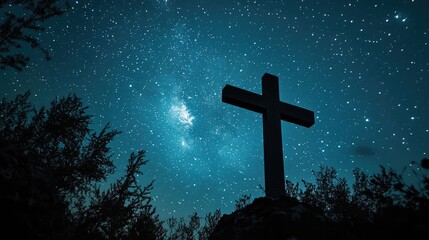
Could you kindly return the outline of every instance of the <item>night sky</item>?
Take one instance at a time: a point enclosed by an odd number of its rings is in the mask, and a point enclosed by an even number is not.
[[[154,205],[162,218],[187,216],[195,211],[201,214],[220,208],[223,213],[231,213],[237,199],[245,193],[257,197],[264,195],[257,185],[264,185],[262,123],[262,115],[221,102],[221,89],[227,84],[261,94],[261,76],[266,72],[279,77],[281,100],[314,111],[316,119],[315,126],[307,128],[286,122],[282,123],[285,176],[295,182],[303,179],[310,180],[320,165],[335,167],[341,177],[350,178],[352,169],[357,167],[369,173],[377,171],[380,164],[400,169],[429,155],[429,0],[419,0],[283,1],[185,0],[104,0],[71,2],[72,8],[63,16],[53,18],[45,24],[47,30],[40,34],[40,43],[51,52],[52,60],[46,62],[41,51],[30,51],[31,62],[21,73],[11,69],[0,72],[1,82],[0,96],[12,99],[19,93],[31,90],[31,100],[36,106],[47,105],[55,98],[74,93],[81,98],[93,116],[92,128],[98,130],[107,123],[123,132],[111,144],[117,171],[112,179],[121,175],[131,152],[144,149],[149,163],[143,167],[142,185],[155,178]]]

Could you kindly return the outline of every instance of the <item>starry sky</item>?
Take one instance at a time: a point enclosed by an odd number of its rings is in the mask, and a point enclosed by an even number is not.
[[[257,185],[264,185],[262,119],[260,114],[221,102],[221,89],[228,84],[261,94],[261,76],[267,72],[279,77],[280,100],[314,111],[316,120],[314,127],[306,128],[286,122],[282,123],[283,147],[286,177],[295,182],[303,179],[310,180],[320,165],[335,167],[341,177],[350,178],[352,169],[359,168],[369,173],[377,171],[381,164],[398,169],[429,155],[429,19],[428,0],[368,0],[332,1],[292,0],[288,1],[236,0],[80,0],[71,2],[71,8],[65,15],[51,19],[45,25],[46,31],[39,35],[41,44],[50,51],[53,60],[45,61],[40,51],[28,51],[32,61],[21,73],[9,68],[0,72],[1,83],[0,96],[12,99],[16,94],[31,90],[31,101],[37,106],[48,105],[54,98],[76,93],[89,108],[88,112],[93,115],[92,128],[98,130],[108,122],[122,133],[111,144],[117,171],[112,179],[121,175],[131,152],[144,149],[148,160],[139,179],[144,184],[155,178],[154,205],[162,218],[187,216],[195,211],[201,214],[220,208],[223,213],[231,213],[236,200],[243,194],[264,195]]]

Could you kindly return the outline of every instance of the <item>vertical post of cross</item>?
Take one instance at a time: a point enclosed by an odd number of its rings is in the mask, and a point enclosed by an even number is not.
[[[278,77],[267,73],[262,76],[262,94],[264,99],[269,107],[267,107],[263,116],[263,136],[265,167],[264,165],[265,187],[266,195],[272,197],[277,197],[285,195],[284,178],[284,165],[283,161],[282,138],[281,128],[280,109],[279,105],[280,101]]]

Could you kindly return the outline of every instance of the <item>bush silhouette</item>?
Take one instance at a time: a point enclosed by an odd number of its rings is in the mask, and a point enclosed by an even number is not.
[[[315,184],[302,180],[302,186],[298,183],[294,183],[289,180],[285,180],[286,192],[289,197],[295,197],[302,201],[318,207],[324,210],[325,215],[334,219],[351,221],[360,220],[364,220],[371,221],[375,214],[379,213],[384,209],[394,207],[399,207],[417,209],[428,208],[428,199],[429,179],[422,170],[418,171],[412,170],[418,178],[417,183],[422,185],[419,190],[414,184],[406,184],[401,174],[396,173],[394,170],[380,166],[380,172],[373,174],[367,174],[358,169],[353,169],[354,182],[350,188],[345,178],[339,178],[335,169],[331,167],[327,167],[321,166],[318,171],[314,171],[315,179]],[[426,165],[428,160],[424,159],[421,164],[422,167]]]
[[[11,101],[3,99],[0,104],[0,155],[2,159],[0,169],[1,203],[2,221],[5,225],[5,232],[10,231],[11,236],[41,239],[135,239],[139,236],[144,236],[149,239],[162,239],[164,232],[162,225],[151,204],[150,192],[153,188],[153,181],[143,187],[137,183],[136,175],[142,174],[141,167],[146,163],[143,150],[130,155],[125,175],[112,184],[107,190],[101,190],[100,186],[114,170],[111,150],[108,145],[119,132],[110,129],[108,124],[98,134],[89,128],[91,118],[79,98],[73,95],[53,101],[50,107],[37,110],[27,101],[31,93],[28,92]]]
[[[354,182],[350,187],[344,178],[339,178],[335,169],[330,167],[320,167],[319,171],[314,171],[315,183],[302,181],[302,186],[298,183],[294,183],[289,180],[286,181],[286,192],[288,196],[320,208],[326,216],[338,223],[343,228],[355,233],[364,233],[365,238],[376,239],[395,239],[399,236],[417,237],[425,233],[429,223],[429,196],[428,159],[423,159],[420,164],[412,163],[410,169],[406,169],[400,174],[393,170],[381,166],[379,172],[374,174],[367,174],[358,169],[353,169]],[[415,179],[404,181],[405,170],[410,170]]]

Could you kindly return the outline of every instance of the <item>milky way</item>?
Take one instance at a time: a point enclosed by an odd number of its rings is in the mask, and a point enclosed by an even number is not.
[[[139,177],[142,185],[155,178],[154,204],[163,219],[172,216],[186,216],[195,211],[202,214],[220,208],[225,214],[234,210],[234,201],[244,194],[264,195],[257,185],[264,185],[263,166],[262,116],[221,102],[221,89],[228,84],[261,94],[261,76],[267,72],[279,77],[281,100],[314,111],[316,124],[309,129],[282,122],[285,176],[293,181],[312,178],[312,171],[322,165],[335,167],[340,175],[349,178],[352,169],[358,167],[370,173],[377,170],[380,164],[398,169],[429,155],[429,13],[429,2],[425,0],[383,1],[358,0],[346,1],[254,1],[155,0],[145,1],[72,1],[72,8],[64,15],[46,22],[46,32],[40,35],[41,44],[51,52],[52,60],[46,62],[40,52],[30,51],[31,63],[21,73],[10,70],[1,71],[1,96],[9,98],[31,89],[31,99],[37,106],[46,105],[55,97],[75,93],[81,98],[93,116],[93,129],[99,129],[110,121],[111,127],[123,131],[111,145],[118,172],[112,179],[121,175],[131,152],[144,149],[149,162],[143,169],[144,175]]]

